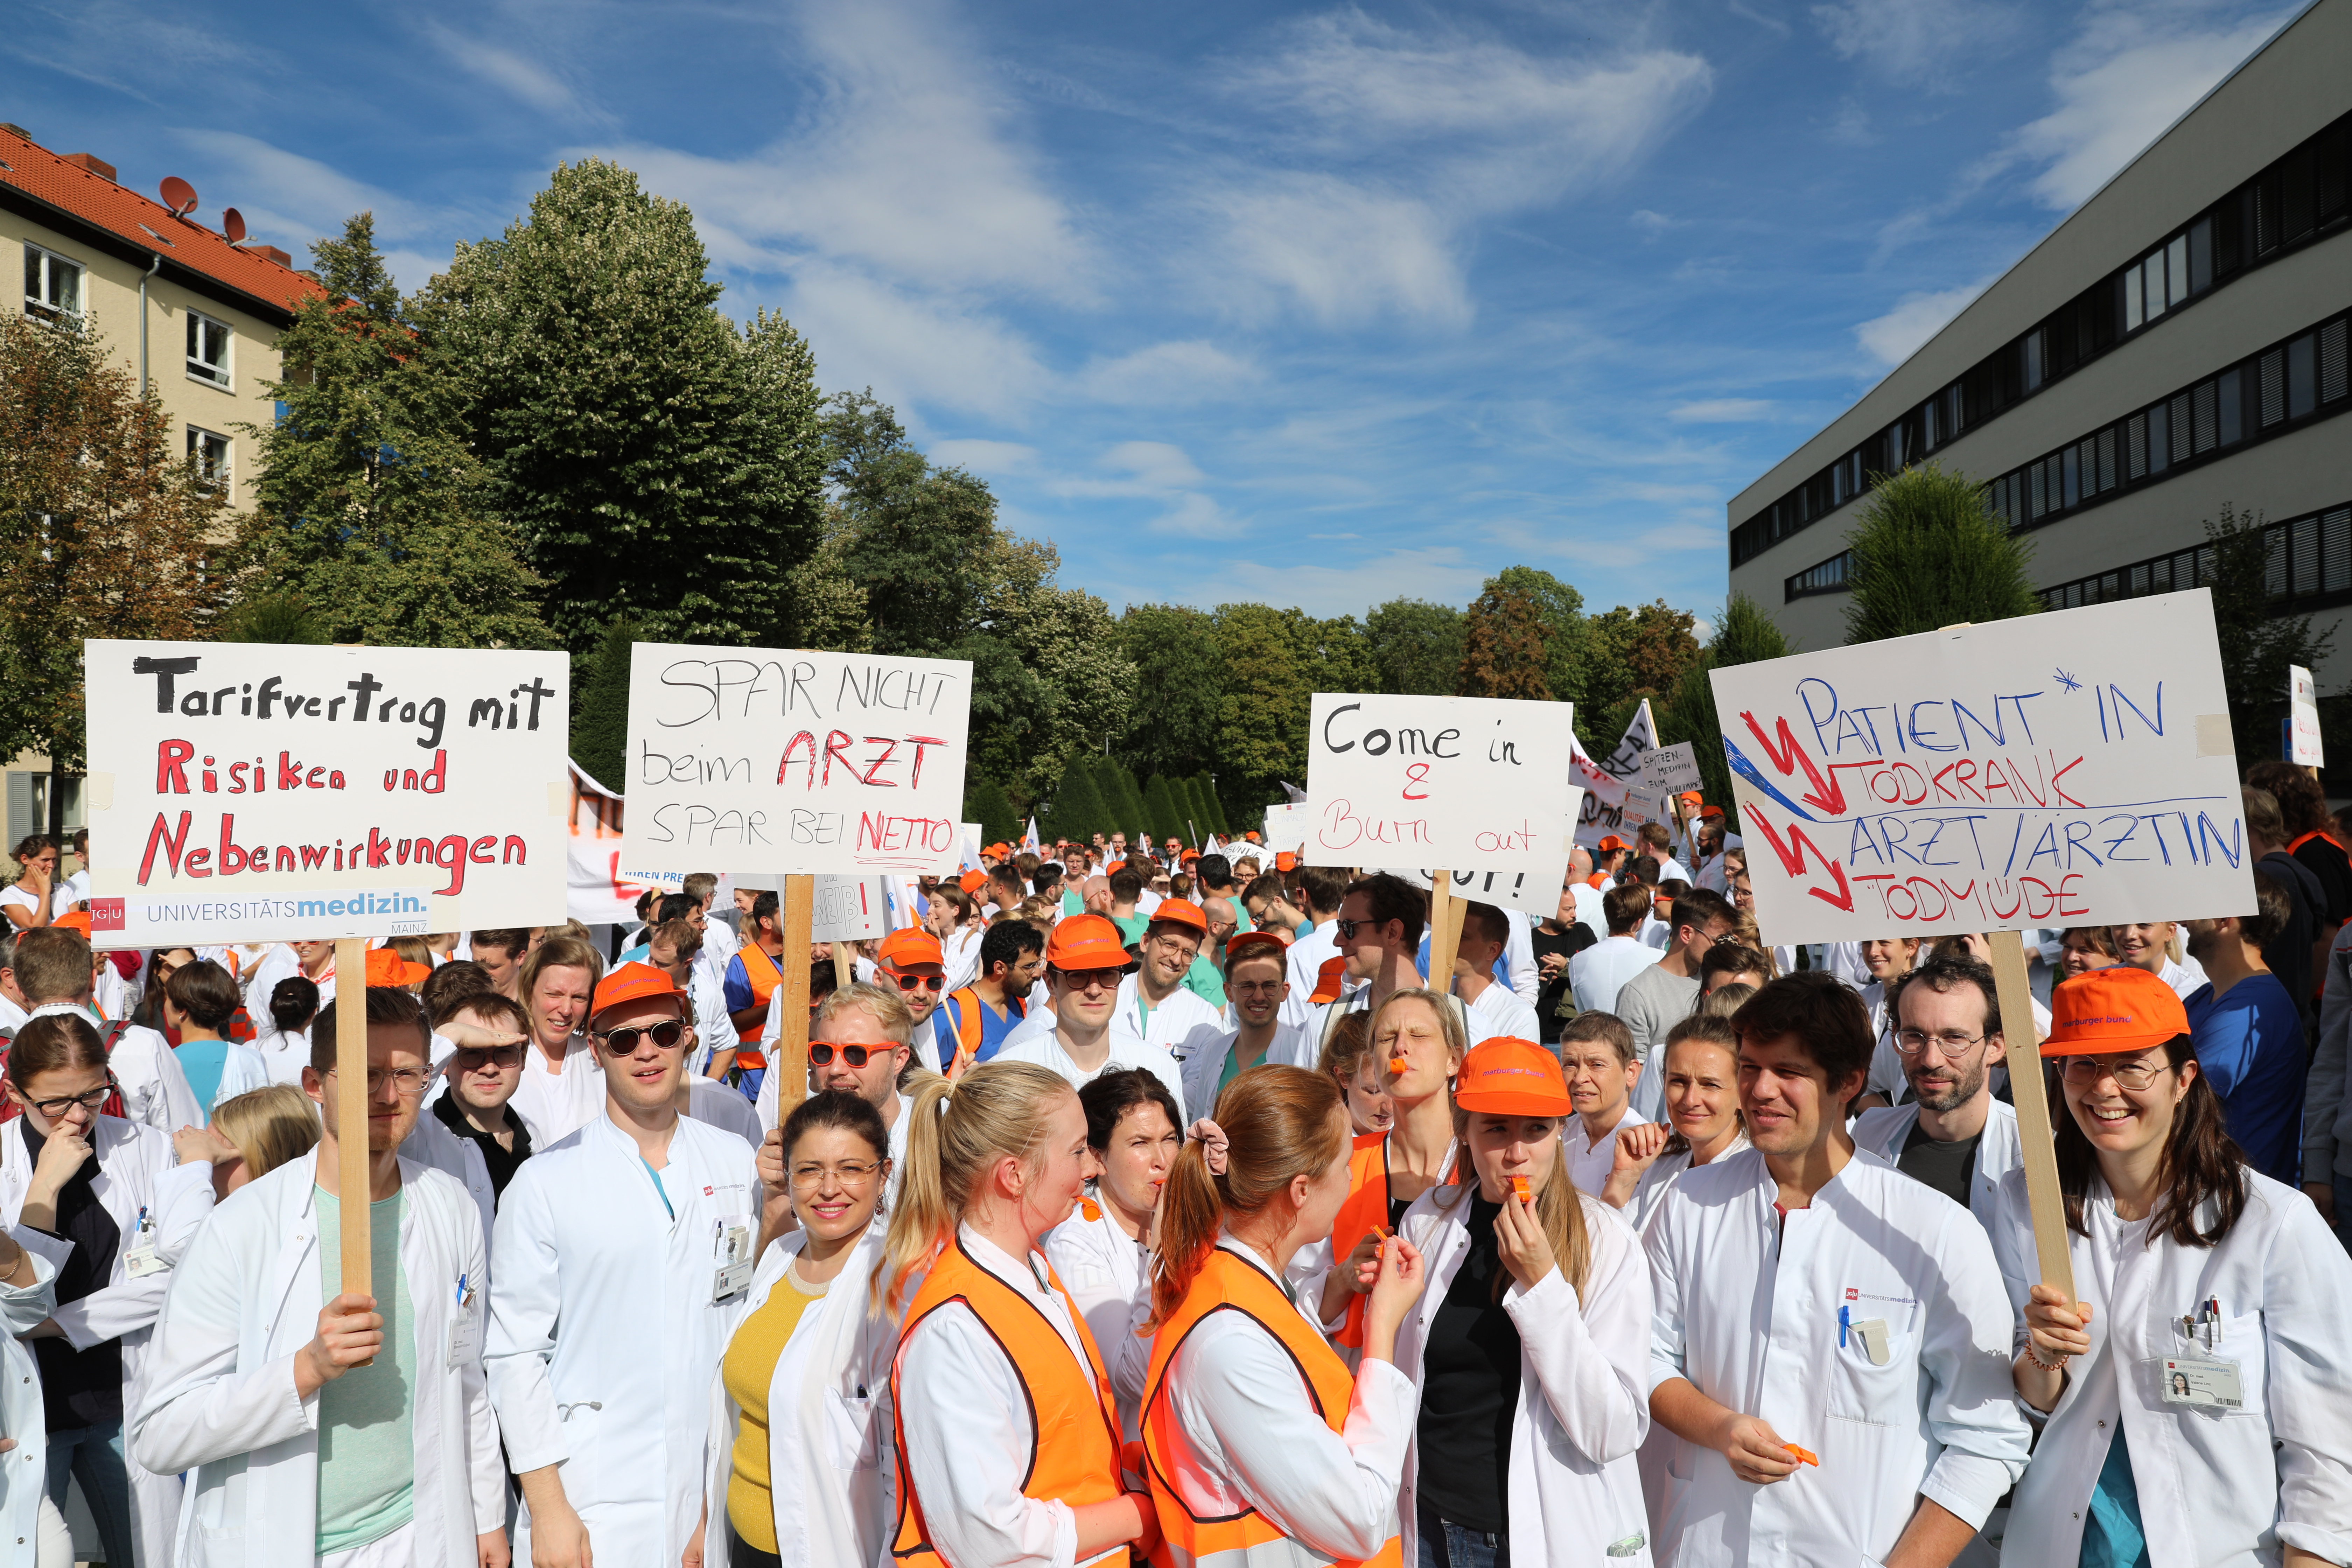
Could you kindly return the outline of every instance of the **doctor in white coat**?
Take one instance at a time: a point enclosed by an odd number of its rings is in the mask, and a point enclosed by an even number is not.
[[[710,1381],[755,1273],[763,1227],[753,1148],[740,1136],[680,1114],[675,1102],[690,1037],[690,1000],[664,972],[642,963],[620,964],[597,986],[588,1020],[607,1097],[603,1113],[522,1163],[499,1203],[487,1363],[489,1385],[525,1506],[513,1542],[517,1561],[571,1568],[677,1564],[703,1539],[711,1425]]]
[[[1971,1541],[2026,1464],[2029,1433],[2005,1380],[2010,1310],[1999,1292],[1990,1240],[1964,1208],[1854,1146],[1845,1133],[1845,1108],[1863,1085],[1872,1046],[1867,1013],[1852,989],[1824,973],[1804,972],[1770,982],[1736,1013],[1742,1110],[1753,1148],[1685,1173],[1660,1202],[1644,1232],[1655,1293],[1650,1393],[1652,1418],[1684,1440],[1656,1556],[1681,1568],[1727,1568],[1746,1563],[1883,1563],[1889,1568],[1945,1568]]]
[[[761,1173],[772,1224],[783,1224],[786,1205],[798,1226],[766,1247],[711,1387],[711,1466],[704,1488],[713,1514],[705,1532],[704,1568],[743,1568],[745,1544],[796,1568],[876,1564],[887,1558],[896,1514],[896,1467],[888,1384],[898,1325],[876,1301],[873,1275],[883,1256],[886,1226],[880,1200],[890,1171],[889,1138],[874,1106],[852,1090],[833,1089],[803,1100],[761,1148]]]
[[[1897,1016],[1879,1048],[1895,1052],[1912,1098],[1906,1104],[1866,1109],[1854,1121],[1851,1134],[1857,1147],[1882,1158],[1967,1206],[1990,1235],[2001,1213],[2001,1183],[2022,1164],[2015,1110],[1991,1093],[1991,1068],[2007,1058],[1994,978],[1988,965],[1973,958],[1939,954],[1899,979],[1895,1007]],[[1973,1155],[1962,1162],[1957,1146],[1974,1141]]]
[[[26,1226],[12,1226],[0,1236],[0,1424],[10,1436],[0,1454],[0,1564],[7,1568],[68,1568],[73,1560],[72,1544],[62,1516],[46,1498],[47,1446],[42,1391],[30,1345],[18,1337],[47,1319],[53,1307],[56,1273],[70,1252],[70,1245]]]
[[[2009,1178],[1997,1251],[2018,1314],[2014,1387],[2042,1429],[2011,1510],[2001,1562],[2011,1568],[2071,1568],[2082,1562],[2130,1562],[2142,1551],[2155,1568],[2224,1563],[2352,1563],[2352,1264],[2305,1195],[2249,1168],[2223,1131],[2223,1110],[2194,1059],[2185,1008],[2160,977],[2124,964],[2063,980],[2053,988],[2053,1030],[2042,1054],[2061,1059],[2065,1112],[2054,1134],[2077,1304],[2041,1279],[2021,1173]]]
[[[1408,1209],[1399,1232],[1421,1251],[1430,1283],[1397,1328],[1395,1366],[1413,1382],[1418,1413],[1398,1509],[1405,1562],[1422,1562],[1419,1542],[1432,1537],[1444,1562],[1454,1531],[1499,1536],[1513,1560],[1529,1563],[1648,1563],[1647,1524],[1635,1454],[1647,1430],[1651,1285],[1640,1242],[1606,1205],[1577,1189],[1569,1177],[1559,1129],[1574,1113],[1558,1061],[1546,1047],[1503,1038],[1472,1047],[1454,1090],[1470,1180],[1430,1189]],[[1490,1402],[1503,1395],[1497,1359],[1517,1350],[1508,1438],[1496,1453]],[[1432,1364],[1448,1371],[1444,1399],[1428,1383]],[[1468,1398],[1471,1381],[1489,1377],[1493,1393]]]
[[[63,1233],[58,1209],[61,1189],[96,1159],[88,1191],[119,1235],[105,1277],[29,1327],[28,1336],[68,1356],[117,1342],[123,1400],[138,1378],[174,1263],[214,1205],[209,1164],[176,1165],[173,1142],[152,1127],[98,1113],[110,1085],[101,1037],[79,1014],[48,1015],[26,1026],[8,1052],[8,1099],[22,1113],[0,1127],[0,1223]],[[176,1521],[182,1484],[176,1475],[156,1475],[128,1461],[131,1547],[142,1561],[166,1561]],[[25,1438],[26,1429],[11,1425],[6,1435]],[[103,1454],[86,1456],[102,1466],[113,1461]]]
[[[603,1114],[604,1094],[599,1054],[583,1032],[592,998],[604,970],[596,951],[584,941],[561,933],[550,935],[523,960],[517,977],[518,995],[528,1016],[531,1036],[521,1079],[508,1109],[529,1127],[534,1148],[543,1150]]]
[[[398,1158],[398,1144],[416,1113],[427,1077],[429,1029],[405,990],[366,990],[370,1092],[369,1158],[373,1297],[323,1289],[330,1268],[340,1279],[339,1231],[341,1118],[329,1070],[306,1069],[304,1090],[320,1106],[325,1131],[315,1151],[236,1189],[213,1211],[174,1270],[131,1422],[131,1457],[159,1475],[193,1471],[171,1562],[177,1568],[406,1568],[410,1563],[502,1565],[506,1562],[504,1472],[480,1364],[485,1252],[475,1205],[446,1174]],[[341,1459],[331,1440],[362,1389],[332,1390],[368,1361],[377,1379],[401,1366],[386,1345],[386,1322],[412,1338],[404,1397],[411,1431],[405,1520],[374,1540],[321,1555],[320,1496]],[[315,1034],[323,1046],[336,1037],[331,1006]],[[397,1488],[398,1472],[366,1479]],[[396,1229],[383,1234],[396,1203]]]

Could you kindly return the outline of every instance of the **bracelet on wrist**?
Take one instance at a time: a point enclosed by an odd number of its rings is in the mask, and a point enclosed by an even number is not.
[[[2063,1373],[2071,1360],[2071,1354],[2061,1354],[2055,1364],[2045,1363],[2039,1358],[2030,1336],[2025,1346],[2026,1357],[2035,1366],[2049,1373]]]

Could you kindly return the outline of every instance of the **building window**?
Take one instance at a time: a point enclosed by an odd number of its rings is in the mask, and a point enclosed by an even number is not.
[[[27,243],[25,247],[26,314],[48,321],[66,322],[77,321],[83,309],[83,269],[80,264]]]
[[[1850,549],[1786,579],[1783,597],[1789,601],[1813,595],[1846,591],[1853,564],[1853,555]]]
[[[187,428],[187,452],[200,485],[207,490],[226,488],[229,481],[230,442],[226,437],[192,426]]]
[[[192,310],[186,311],[187,372],[190,378],[226,389],[231,384],[229,354],[232,332],[227,325]]]

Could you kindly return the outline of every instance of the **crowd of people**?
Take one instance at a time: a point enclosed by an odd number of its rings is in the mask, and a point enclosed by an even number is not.
[[[1705,801],[1576,853],[1549,914],[1468,902],[1447,973],[1427,886],[1392,872],[1307,866],[1251,842],[991,845],[961,877],[897,884],[885,935],[810,951],[804,1036],[779,896],[698,875],[642,901],[633,931],[562,926],[390,940],[341,991],[331,941],[135,952],[92,949],[87,890],[37,837],[1,897],[0,1564],[71,1563],[63,1506],[78,1489],[108,1564],[535,1567],[1398,1563],[2183,1565],[2352,1562],[2352,857],[2308,773],[2257,767],[2244,790],[2258,910],[2237,917],[2027,933],[2032,1017],[2004,1017],[1983,933],[1775,946],[1758,927],[1744,848]],[[2074,1289],[2042,1283],[2010,1075],[2047,1081]],[[342,1279],[340,1142],[365,1138],[370,1289]],[[334,1085],[341,1007],[365,1024],[367,1126],[344,1126]]]

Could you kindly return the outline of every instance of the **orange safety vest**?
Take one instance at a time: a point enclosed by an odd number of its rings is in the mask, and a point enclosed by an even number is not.
[[[1339,1268],[1364,1237],[1375,1229],[1385,1232],[1389,1226],[1390,1192],[1385,1149],[1388,1133],[1377,1132],[1357,1136],[1349,1160],[1349,1194],[1336,1215],[1330,1242],[1331,1267]],[[1359,1349],[1362,1342],[1364,1297],[1351,1299],[1343,1324],[1332,1336],[1335,1342]]]
[[[1172,1560],[1200,1568],[1239,1568],[1270,1560],[1256,1549],[1289,1539],[1280,1528],[1254,1510],[1210,1520],[1192,1516],[1167,1479],[1174,1415],[1162,1396],[1168,1366],[1192,1330],[1213,1311],[1239,1311],[1276,1338],[1296,1363],[1315,1412],[1335,1434],[1341,1430],[1352,1400],[1353,1378],[1342,1359],[1314,1331],[1265,1272],[1223,1248],[1212,1247],[1180,1307],[1157,1331],[1149,1366],[1141,1426],[1147,1483]],[[1379,1568],[1402,1568],[1401,1537],[1392,1534],[1381,1549],[1367,1560],[1331,1560],[1301,1552],[1300,1561],[1349,1568],[1360,1562]]]
[[[950,994],[950,1000],[958,1005],[952,1016],[958,1042],[954,1059],[944,1075],[953,1079],[972,1065],[982,1041],[982,1003],[973,988],[966,987]],[[1015,1019],[1025,1017],[1025,1003],[1023,998],[1007,996],[1007,1005]]]
[[[754,942],[746,942],[739,950],[755,1004],[764,1010],[772,993],[782,982],[782,974],[773,961]],[[753,1068],[765,1067],[764,1054],[752,1048],[761,1043],[764,1027],[764,1016],[761,1026],[747,1035],[740,1031],[736,1065],[741,1068]]]
[[[1030,1499],[1059,1500],[1075,1508],[1122,1496],[1118,1415],[1108,1377],[1085,1321],[1073,1310],[1073,1323],[1087,1356],[1085,1369],[1073,1363],[1066,1342],[1036,1305],[973,1260],[958,1241],[951,1242],[934,1264],[910,1305],[901,1344],[928,1313],[958,1300],[971,1310],[1011,1362],[1026,1394],[1034,1429],[1022,1490]],[[901,1564],[944,1564],[946,1560],[934,1544],[907,1464],[903,1420],[906,1400],[897,1363],[891,1375],[900,1515],[891,1554]],[[1101,1561],[1113,1568],[1126,1568],[1129,1553],[1122,1547]],[[1062,1284],[1049,1268],[1048,1278],[1056,1291]]]

